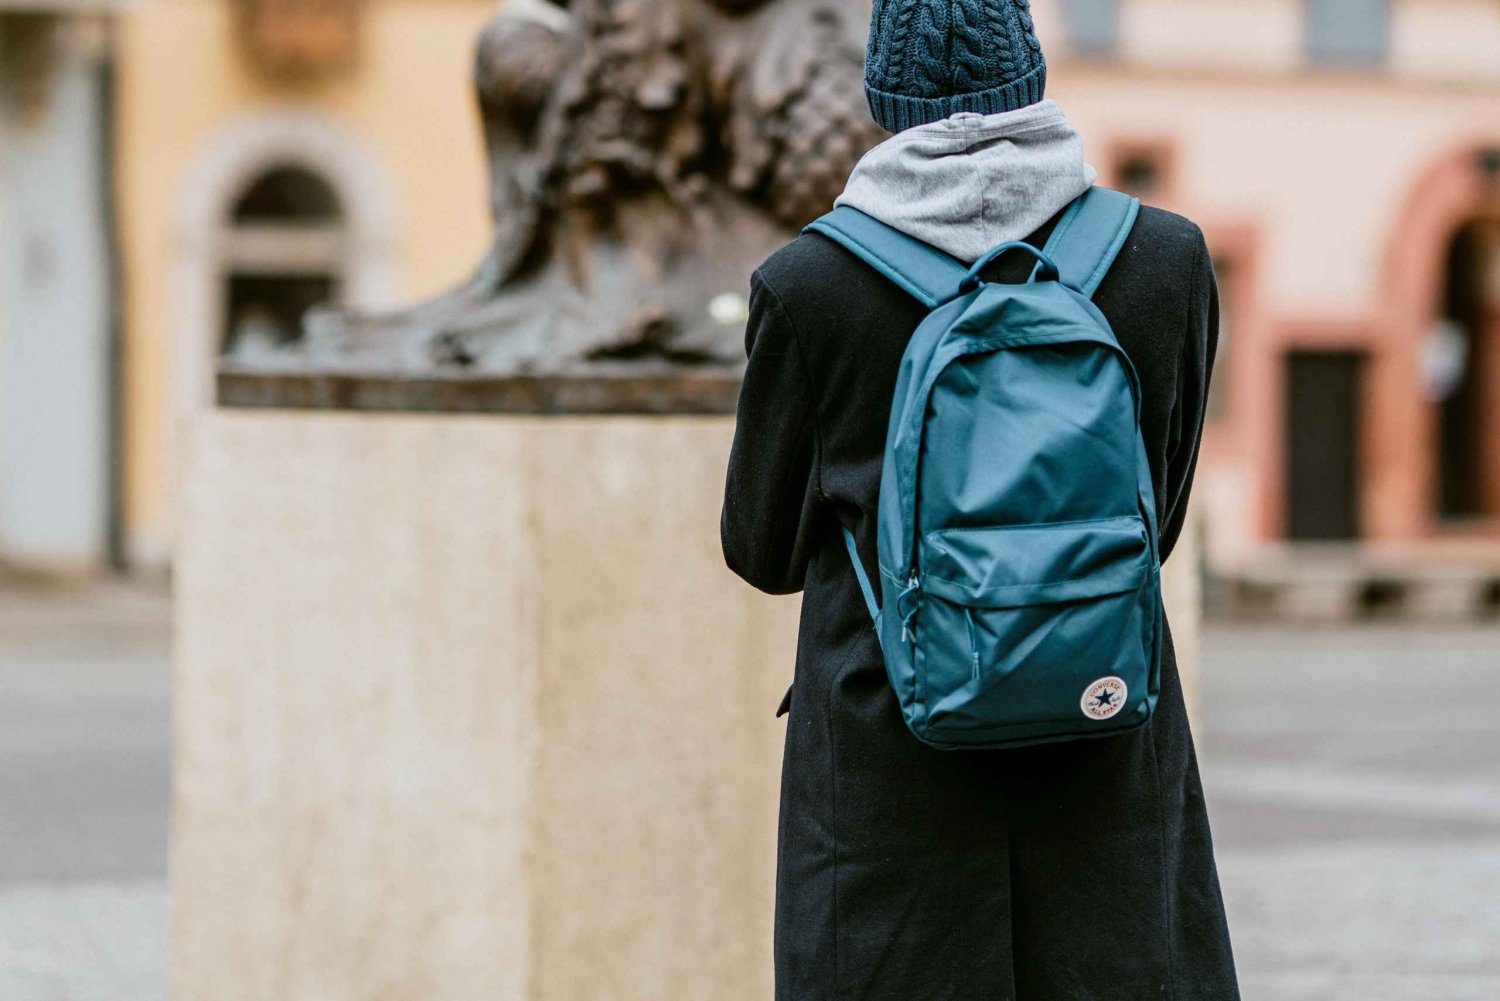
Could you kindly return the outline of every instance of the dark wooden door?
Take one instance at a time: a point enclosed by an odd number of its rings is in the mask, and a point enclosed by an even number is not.
[[[1359,535],[1359,456],[1361,383],[1364,357],[1356,352],[1295,352],[1288,353],[1286,364],[1286,471],[1289,537],[1298,540],[1351,540]]]

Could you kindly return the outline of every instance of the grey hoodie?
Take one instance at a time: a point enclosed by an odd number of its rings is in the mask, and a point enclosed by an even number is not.
[[[867,152],[855,167],[836,205],[850,205],[897,229],[965,261],[973,261],[998,244],[1028,236],[1093,184],[1098,174],[1084,159],[1082,139],[1055,102],[1047,100],[1015,111],[986,115],[964,112],[934,123],[904,130]]]

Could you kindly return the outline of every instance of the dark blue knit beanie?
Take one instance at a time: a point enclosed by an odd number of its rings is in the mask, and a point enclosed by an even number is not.
[[[875,0],[865,65],[865,89],[875,122],[892,133],[966,111],[988,114],[1017,109],[1043,100],[1047,68],[1035,31],[1028,0]]]

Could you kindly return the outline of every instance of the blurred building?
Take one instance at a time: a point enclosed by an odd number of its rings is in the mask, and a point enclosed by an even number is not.
[[[0,0],[4,105],[0,144],[0,559],[66,554],[66,562],[102,561],[114,526],[118,553],[139,565],[165,564],[172,536],[176,458],[185,417],[208,402],[215,356],[264,350],[294,336],[302,309],[325,298],[366,306],[406,301],[458,280],[479,256],[489,228],[479,130],[469,80],[473,46],[495,0],[147,0],[91,10],[83,0]],[[1351,559],[1384,552],[1395,566],[1434,560],[1500,567],[1500,10],[1491,0],[1033,0],[1052,66],[1050,91],[1078,121],[1104,179],[1202,223],[1220,276],[1225,332],[1198,487],[1210,563],[1231,578],[1295,572],[1302,543],[1365,542],[1338,550]]]
[[[470,78],[475,41],[497,4],[486,0],[0,0],[0,562],[55,570],[105,566],[109,562],[164,567],[172,544],[176,467],[187,416],[210,400],[213,359],[222,352],[257,352],[296,335],[301,311],[320,300],[367,306],[393,305],[455,283],[480,256],[489,233],[486,176]]]
[[[210,401],[213,361],[220,352],[252,352],[296,335],[300,314],[309,304],[328,299],[356,306],[394,305],[458,282],[482,252],[490,227],[480,131],[470,82],[474,48],[480,29],[496,8],[495,0],[137,0],[116,30],[115,165],[125,334],[122,520],[126,553],[134,563],[165,563],[173,535],[175,473],[186,416]]]
[[[1380,596],[1381,580],[1400,590],[1406,578],[1440,565],[1449,582],[1460,569],[1481,589],[1500,579],[1500,4],[1481,0],[1034,0],[1035,15],[1055,64],[1049,91],[1076,119],[1105,181],[1196,219],[1206,231],[1221,283],[1223,337],[1196,497],[1205,518],[1210,564],[1228,577],[1268,582],[1309,572],[1347,574],[1355,588],[1335,588],[1335,600]],[[1448,596],[1460,603],[1482,598],[1461,581]],[[1358,547],[1286,545],[1358,541]]]

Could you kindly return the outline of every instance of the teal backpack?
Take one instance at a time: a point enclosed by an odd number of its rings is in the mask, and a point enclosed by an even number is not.
[[[877,525],[881,605],[846,527],[846,541],[906,724],[923,743],[942,749],[1001,748],[1121,734],[1148,721],[1158,699],[1162,629],[1157,526],[1152,479],[1140,426],[1140,388],[1136,372],[1092,298],[1137,220],[1138,200],[1095,187],[1068,207],[1043,251],[1017,241],[997,247],[970,267],[849,207],[840,207],[807,227],[842,245],[932,310],[911,338],[902,360],[887,436]],[[978,277],[993,260],[1010,251],[1032,254],[1038,262],[1026,284],[992,284]]]

